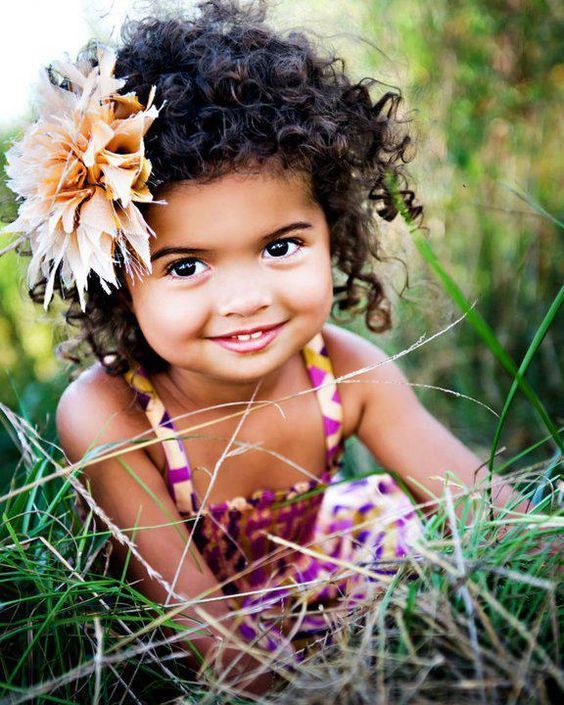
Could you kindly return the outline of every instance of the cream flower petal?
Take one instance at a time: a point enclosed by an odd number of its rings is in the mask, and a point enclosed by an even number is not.
[[[98,247],[93,252],[91,263],[92,269],[97,272],[100,277],[100,282],[105,291],[109,292],[105,285],[105,281],[118,288],[118,284],[113,266],[113,257],[114,239],[106,233],[102,233],[99,239]]]
[[[87,149],[83,156],[83,164],[88,167],[94,165],[95,155],[98,154],[114,137],[114,131],[111,127],[100,120],[98,120],[92,125],[90,141]]]
[[[75,280],[81,309],[84,310],[86,306],[84,295],[88,285],[88,270],[84,263],[83,256],[80,251],[77,231],[69,235],[66,258]]]
[[[52,68],[62,76],[69,79],[75,87],[82,88],[83,90],[86,80],[85,75],[74,65],[68,61],[54,60],[51,64]]]
[[[79,226],[77,233],[77,237],[79,256],[82,263],[87,263],[84,269],[87,278],[89,272],[94,272],[98,275],[100,283],[106,293],[111,293],[108,284],[110,284],[117,288],[118,284],[113,266],[112,252],[114,239],[106,233],[95,233],[95,243],[90,239],[94,237],[94,233],[89,229]],[[77,287],[87,289],[87,279],[77,277]],[[81,266],[78,262],[73,264],[74,269]]]
[[[115,68],[116,58],[114,52],[106,50],[100,45],[97,49],[97,58],[100,75],[106,77],[112,77]]]
[[[120,209],[118,213],[121,223],[121,230],[125,238],[130,244],[138,256],[140,262],[149,274],[152,269],[150,258],[150,250],[148,240],[146,236],[147,231],[156,238],[156,233],[146,224],[138,208],[131,202],[128,207]]]
[[[5,226],[0,229],[0,234],[11,234],[16,233],[27,232],[31,229],[29,220],[23,212],[22,214],[22,207],[20,207],[20,213],[17,219],[13,222]]]
[[[74,222],[77,209],[82,201],[88,197],[89,191],[81,190],[76,192],[65,192],[63,197],[59,197],[53,200],[48,221],[50,233],[54,232],[61,222],[64,231],[69,234],[74,228]]]
[[[46,311],[53,294],[54,284],[57,269],[65,253],[66,247],[68,243],[68,239],[65,237],[54,257],[53,264],[49,268],[50,272],[46,286],[44,298],[44,308]]]
[[[49,119],[54,116],[68,114],[72,113],[77,103],[77,97],[71,92],[54,85],[50,81],[46,70],[42,68],[40,72],[40,79],[35,88],[34,95],[34,102],[38,107],[41,116],[45,119]]]
[[[21,232],[28,233],[32,232],[42,224],[48,216],[49,212],[48,204],[40,199],[35,198],[31,198],[20,205],[18,219],[6,227],[7,232]]]
[[[28,197],[35,195],[37,183],[37,174],[33,172],[34,156],[36,156],[36,161],[43,161],[44,156],[41,152],[40,145],[35,145],[34,140],[35,134],[29,134],[21,144],[17,144],[10,148],[6,153],[7,165],[5,170],[9,178],[7,183],[10,188],[21,196]],[[30,152],[35,151],[35,155]]]
[[[28,285],[30,289],[39,279],[41,270],[44,262],[43,258],[39,255],[33,254],[30,263],[28,267],[27,274]],[[30,238],[30,245],[32,242],[33,238]],[[32,252],[34,252],[33,245],[32,246]]]
[[[108,164],[103,164],[101,168],[104,174],[106,187],[108,188],[114,199],[119,199],[124,207],[128,205],[131,199],[131,191],[133,182],[136,180],[137,176],[136,170],[125,169],[121,168],[116,168]]]
[[[147,102],[146,109],[146,113],[153,115],[152,111],[156,111],[154,117],[158,116],[158,110],[152,105],[156,94],[156,87],[157,86],[153,85],[150,90]]]
[[[66,249],[66,257],[76,279],[77,288],[80,292],[87,289],[87,276],[90,268],[89,265],[91,247],[86,238],[81,237],[81,229],[79,225],[79,228],[68,236],[68,245]]]
[[[92,198],[83,204],[80,213],[80,220],[82,226],[96,232],[106,232],[116,237],[118,233],[119,222],[116,218],[114,208],[111,200],[107,199],[104,191],[101,187],[97,187]]]
[[[118,169],[124,169],[139,168],[142,158],[143,158],[141,152],[136,152],[132,154],[119,154],[105,150],[100,151],[99,159],[100,165],[106,163]]]
[[[125,120],[115,121],[113,132],[113,138],[108,142],[107,147],[109,151],[114,152],[120,151],[130,153],[138,152],[141,147],[143,137],[146,131],[145,126],[145,117],[143,113],[136,113],[138,114]]]
[[[99,97],[102,98],[117,92],[121,88],[125,85],[125,79],[116,79],[113,75],[116,60],[116,56],[113,51],[99,47],[97,53],[99,78],[98,85]]]

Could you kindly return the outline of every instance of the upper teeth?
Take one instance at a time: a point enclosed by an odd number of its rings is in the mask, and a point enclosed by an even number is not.
[[[263,331],[258,331],[251,334],[246,334],[234,336],[239,340],[244,341],[251,339],[255,339],[260,337],[263,335]]]

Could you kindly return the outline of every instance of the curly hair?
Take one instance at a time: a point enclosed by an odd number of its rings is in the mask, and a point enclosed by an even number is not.
[[[397,114],[402,94],[388,91],[374,102],[369,92],[377,79],[365,78],[355,84],[346,76],[344,60],[318,50],[304,33],[293,31],[284,36],[265,25],[266,1],[242,4],[234,0],[210,0],[199,3],[194,17],[153,17],[123,23],[115,74],[127,80],[123,92],[133,91],[145,103],[152,85],[156,86],[155,103],[163,106],[145,138],[146,154],[153,166],[149,183],[153,194],[182,179],[209,182],[224,175],[256,165],[306,172],[311,178],[312,195],[322,208],[329,228],[332,264],[344,277],[344,284],[334,287],[334,305],[339,311],[364,313],[367,327],[377,333],[390,328],[390,305],[381,282],[372,269],[375,260],[383,260],[375,214],[388,221],[394,220],[399,208],[415,220],[422,214],[402,170],[410,141]],[[79,335],[57,347],[57,355],[80,365],[82,348],[95,355],[110,374],[121,374],[137,361],[148,373],[161,371],[169,365],[148,345],[131,310],[122,262],[116,251],[116,275],[121,286],[107,295],[94,272],[89,278],[85,313],[80,308],[76,286],[67,291],[57,275],[54,289],[70,304],[64,315],[68,324],[79,328]],[[29,292],[34,301],[42,302],[46,281],[42,279]],[[95,43],[91,43],[81,52],[95,65]]]

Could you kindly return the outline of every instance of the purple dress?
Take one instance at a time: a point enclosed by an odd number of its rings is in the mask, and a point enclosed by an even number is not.
[[[317,334],[302,351],[311,382],[317,396],[324,425],[326,445],[326,465],[320,477],[282,490],[261,489],[246,497],[239,497],[214,505],[201,506],[192,484],[190,464],[181,438],[142,367],[127,372],[123,377],[133,389],[156,434],[162,441],[167,461],[167,480],[170,493],[182,516],[193,519],[186,524],[191,539],[223,588],[233,610],[245,609],[239,623],[239,636],[261,648],[273,651],[291,641],[294,652],[328,632],[327,618],[319,608],[338,604],[348,609],[387,584],[393,571],[385,562],[402,557],[420,533],[420,523],[410,500],[389,475],[372,475],[359,480],[340,482],[337,474],[343,463],[342,408],[330,361],[321,334]]]

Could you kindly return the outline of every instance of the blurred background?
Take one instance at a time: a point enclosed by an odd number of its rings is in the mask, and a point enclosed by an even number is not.
[[[272,3],[271,22],[283,29],[305,28],[346,59],[352,77],[376,76],[382,83],[373,93],[398,87],[405,98],[405,116],[416,145],[416,157],[409,168],[413,188],[424,207],[428,239],[442,263],[495,332],[506,350],[519,365],[562,280],[562,239],[554,219],[562,220],[560,132],[564,70],[561,36],[564,30],[564,7],[553,0],[344,0],[340,2],[279,0]],[[2,9],[5,30],[0,49],[2,97],[0,112],[0,215],[6,223],[15,217],[18,208],[5,184],[4,153],[33,117],[31,104],[38,68],[66,52],[71,56],[92,36],[114,43],[124,15],[143,15],[149,3],[61,0],[39,5],[32,0],[19,0]],[[27,263],[12,252],[0,258],[0,402],[27,420],[47,442],[55,442],[54,409],[68,379],[69,367],[54,356],[54,347],[67,336],[60,304],[48,312],[29,302],[24,282]],[[395,223],[382,228],[382,242],[391,262],[379,266],[394,304],[394,329],[385,335],[368,337],[393,355],[425,335],[430,336],[457,318],[459,312],[416,252],[406,226]],[[400,360],[412,383],[442,387],[472,397],[500,412],[512,381],[466,321]],[[469,445],[486,457],[496,426],[495,417],[482,406],[461,397],[421,386],[415,389],[425,405]],[[550,329],[527,376],[550,414],[561,425],[562,372],[557,324]],[[518,394],[501,439],[508,456],[546,436],[529,406]],[[0,484],[7,484],[21,458],[18,440],[0,408]],[[345,324],[366,336],[361,321]],[[0,250],[13,238],[1,235]]]

